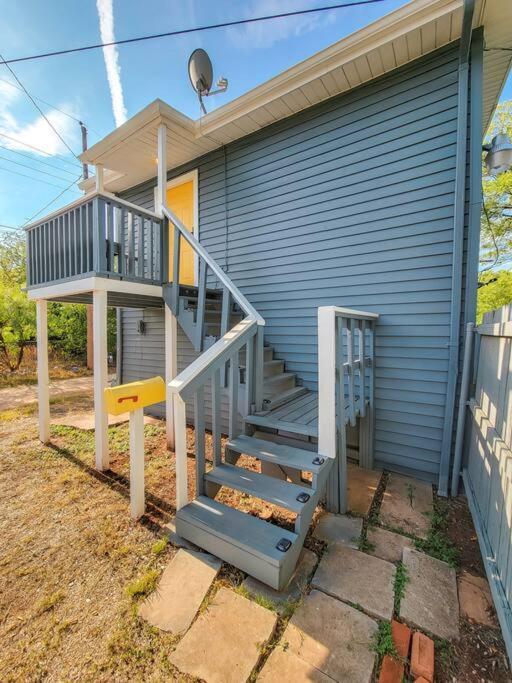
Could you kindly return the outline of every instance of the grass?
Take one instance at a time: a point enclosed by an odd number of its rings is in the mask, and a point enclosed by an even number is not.
[[[380,661],[386,655],[398,657],[392,636],[391,624],[387,621],[379,621],[378,630],[375,635],[372,644],[373,651],[378,655]]]
[[[396,614],[399,614],[401,601],[405,594],[405,588],[409,580],[407,569],[403,562],[399,562],[397,565],[395,574],[394,583],[394,610]]]
[[[168,537],[162,537],[162,538],[155,542],[152,547],[152,553],[158,556],[159,555],[163,554],[167,548],[169,541]]]
[[[58,590],[43,598],[39,600],[36,606],[36,613],[40,615],[51,610],[59,603],[65,598],[65,594],[62,590]]]
[[[458,567],[458,552],[447,536],[446,531],[448,524],[448,503],[437,498],[434,501],[433,511],[430,515],[430,527],[426,539],[414,539],[415,547],[419,550],[437,559],[444,561],[454,568]]]
[[[150,594],[156,588],[157,582],[161,572],[156,569],[148,569],[142,576],[131,582],[127,585],[125,591],[128,596],[132,598],[140,598]]]

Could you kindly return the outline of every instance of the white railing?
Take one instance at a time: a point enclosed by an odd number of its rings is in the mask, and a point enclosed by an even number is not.
[[[357,417],[363,418],[367,416],[368,408],[373,414],[374,392],[374,328],[379,317],[377,313],[365,312],[332,306],[318,307],[318,380],[319,402],[318,431],[318,451],[323,456],[338,460],[335,470],[339,499],[336,506],[340,512],[346,512],[347,495],[346,426],[348,422],[355,427]]]
[[[263,328],[265,321],[187,228],[165,205],[162,212],[174,231],[173,258],[173,287],[170,307],[177,316],[179,303],[179,283],[181,240],[185,239],[198,257],[199,265],[198,301],[196,324],[200,351],[203,324],[206,307],[206,285],[209,270],[223,288],[221,323],[221,338],[181,372],[169,385],[173,398],[176,468],[176,506],[178,510],[188,503],[186,401],[193,398],[195,423],[196,495],[203,494],[205,466],[205,388],[209,382],[211,390],[213,456],[214,464],[221,464],[221,372],[228,362],[229,368],[228,397],[228,433],[230,438],[236,437],[238,429],[239,354],[245,350],[245,363],[246,393],[244,411],[247,415],[252,409],[261,411],[263,383]],[[247,316],[232,328],[228,329],[229,309],[233,300]]]

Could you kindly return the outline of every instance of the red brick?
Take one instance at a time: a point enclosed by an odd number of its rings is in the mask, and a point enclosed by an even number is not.
[[[427,681],[427,679],[422,676],[420,677],[415,679],[414,683],[429,683],[429,681]]]
[[[388,655],[386,655],[383,660],[379,678],[379,683],[402,683],[404,672],[404,665],[399,661]]]
[[[407,625],[394,620],[391,623],[392,636],[396,651],[399,656],[404,659],[408,658],[411,636],[411,629]]]
[[[434,677],[434,641],[420,632],[414,632],[412,640],[411,665],[411,673],[415,678],[423,677],[431,683],[433,683]]]

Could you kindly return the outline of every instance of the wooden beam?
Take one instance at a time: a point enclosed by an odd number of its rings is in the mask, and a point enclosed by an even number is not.
[[[37,300],[36,305],[37,345],[37,366],[38,388],[39,433],[39,438],[42,443],[48,443],[50,439],[49,375],[48,366],[48,345],[47,322],[47,300]]]
[[[130,511],[132,519],[137,519],[143,515],[145,511],[145,494],[144,471],[144,413],[143,408],[139,408],[130,412],[129,429],[130,451]]]
[[[166,202],[167,178],[167,128],[165,124],[159,124],[157,132],[157,177],[156,200],[155,212],[161,217],[163,207]]]
[[[94,344],[94,397],[95,419],[95,438],[96,468],[101,471],[109,468],[108,431],[108,418],[105,405],[104,390],[107,386],[108,380],[107,349],[107,291],[93,291],[93,316]]]
[[[176,318],[171,311],[168,306],[165,306],[165,370],[166,392],[166,435],[167,445],[170,450],[175,450],[175,434],[174,411],[173,403],[174,397],[169,385],[172,380],[177,376],[177,323]]]

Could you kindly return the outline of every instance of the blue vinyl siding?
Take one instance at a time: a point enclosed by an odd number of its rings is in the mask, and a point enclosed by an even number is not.
[[[296,372],[306,386],[317,388],[317,307],[325,304],[378,312],[381,316],[376,332],[376,465],[433,479],[438,474],[447,381],[451,291],[456,130],[457,124],[457,45],[453,45],[341,96],[333,98],[220,149],[171,174],[175,176],[197,166],[199,170],[199,239],[266,320],[266,339],[276,350],[276,357],[286,359],[287,371]],[[124,194],[129,200],[152,209],[154,181]]]

